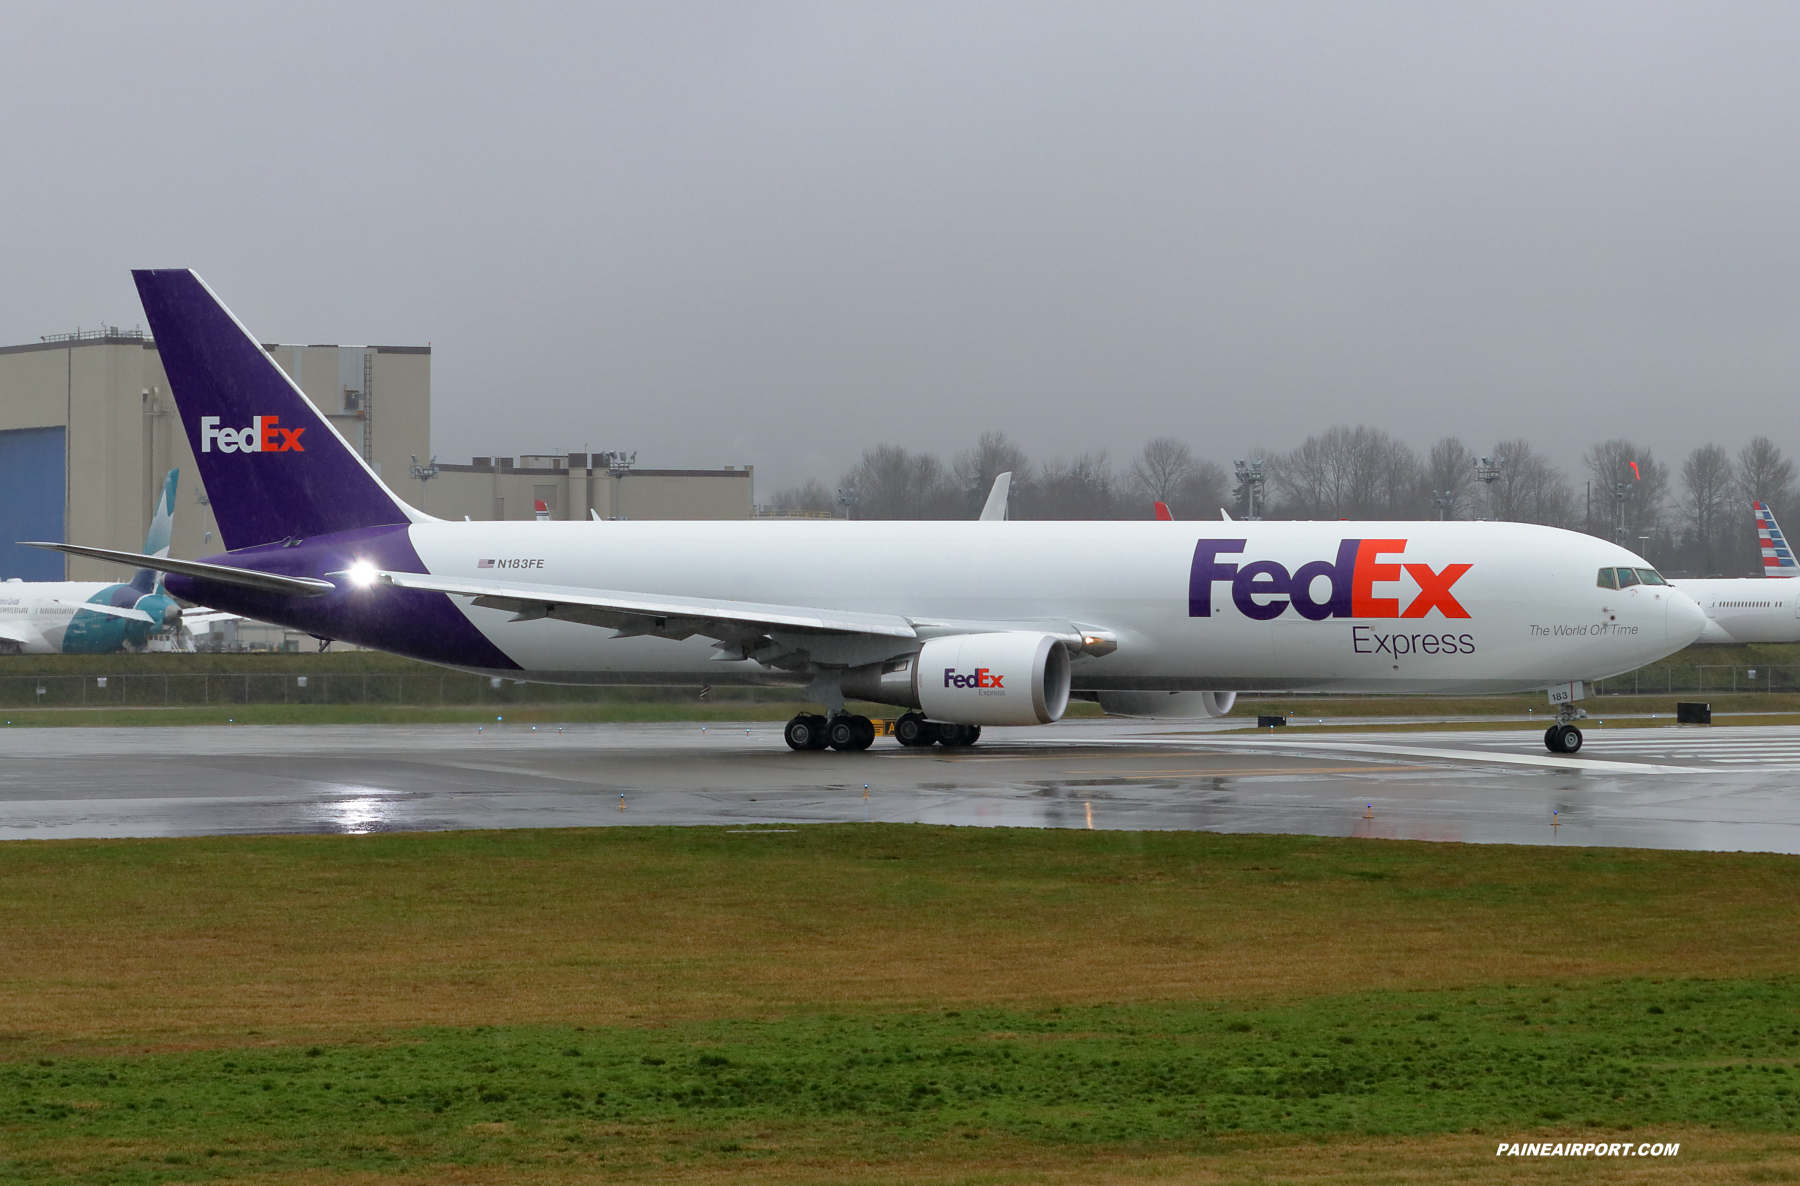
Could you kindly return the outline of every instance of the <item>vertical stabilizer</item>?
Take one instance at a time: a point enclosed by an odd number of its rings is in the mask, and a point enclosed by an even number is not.
[[[427,519],[393,495],[371,469],[196,274],[187,270],[138,270],[132,274],[224,544],[233,550],[279,541]]]
[[[166,475],[165,482],[153,507],[151,522],[145,538],[144,555],[165,559],[171,549],[172,525],[179,474],[179,469],[172,469]],[[155,591],[161,583],[161,572],[149,569],[138,569],[129,583],[133,588],[146,593]]]
[[[168,471],[162,491],[153,508],[152,519],[146,537],[144,552],[148,556],[165,557],[169,554],[172,534],[172,525],[179,474],[179,468]]]
[[[1772,513],[1764,503],[1756,500],[1753,505],[1762,557],[1763,575],[1767,577],[1800,577],[1800,569]]]

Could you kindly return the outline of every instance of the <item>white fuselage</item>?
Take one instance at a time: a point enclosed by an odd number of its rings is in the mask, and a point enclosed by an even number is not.
[[[1112,654],[1079,657],[1072,668],[1075,689],[1503,692],[1611,676],[1678,650],[1699,637],[1706,620],[1689,597],[1664,584],[1609,591],[1595,585],[1601,566],[1647,564],[1613,543],[1571,532],[1524,524],[1456,522],[867,522],[770,520],[743,522],[422,522],[407,531],[428,572],[448,579],[715,598],[899,615],[927,634],[973,629],[1104,629],[1118,641]],[[707,639],[614,638],[608,629],[542,618],[524,621],[453,598],[469,620],[532,679],[629,684],[804,683],[806,678],[741,659],[720,660]],[[1195,581],[1200,540],[1227,545],[1208,554],[1208,566],[1260,567],[1257,583],[1226,575]],[[1385,541],[1350,573],[1332,565],[1356,540]],[[1304,590],[1290,578],[1305,566],[1313,573]],[[1297,597],[1315,607],[1304,618],[1291,603]]]
[[[1694,599],[1708,617],[1707,627],[1698,642],[1707,645],[1728,645],[1752,643],[1787,643],[1800,641],[1800,578],[1738,578],[1682,579],[1671,582]]]
[[[65,639],[82,605],[116,584],[104,582],[44,582],[10,580],[0,583],[0,644],[16,644],[20,654],[55,654],[63,652]],[[83,620],[95,617],[89,612]]]

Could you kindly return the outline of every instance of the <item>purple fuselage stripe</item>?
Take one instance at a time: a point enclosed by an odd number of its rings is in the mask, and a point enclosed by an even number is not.
[[[519,670],[518,665],[481,633],[445,594],[387,587],[354,590],[338,577],[339,592],[312,598],[293,597],[170,573],[164,587],[177,597],[218,610],[443,665],[490,670]],[[403,526],[385,526],[335,533],[288,546],[273,544],[205,558],[206,562],[285,575],[322,578],[361,562],[395,572],[427,572]]]

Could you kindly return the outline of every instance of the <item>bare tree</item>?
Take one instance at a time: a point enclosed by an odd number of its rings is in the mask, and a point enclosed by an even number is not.
[[[1145,445],[1131,465],[1130,478],[1136,492],[1149,500],[1168,502],[1194,472],[1196,465],[1189,446],[1173,437],[1156,437]]]
[[[1574,495],[1563,472],[1534,450],[1528,441],[1518,438],[1499,442],[1490,455],[1500,462],[1499,477],[1487,484],[1479,500],[1484,517],[1497,520],[1567,526],[1574,522]]]
[[[1424,475],[1433,518],[1460,519],[1472,513],[1474,476],[1472,455],[1459,439],[1447,436],[1432,446],[1424,467]]]
[[[1730,512],[1735,493],[1736,476],[1725,448],[1710,443],[1692,450],[1682,466],[1683,490],[1680,511],[1686,530],[1690,562],[1703,574],[1721,572],[1726,554],[1720,547],[1726,540],[1728,526],[1736,521]]]
[[[854,516],[860,519],[939,519],[963,517],[963,500],[949,480],[942,463],[933,454],[913,454],[898,446],[882,445],[864,451],[859,463],[844,474],[839,486],[855,492]]]
[[[1275,460],[1272,481],[1287,517],[1311,519],[1370,519],[1414,517],[1418,512],[1419,462],[1409,447],[1379,429],[1339,425],[1307,439],[1297,449]]]
[[[1117,488],[1104,451],[1082,455],[1068,461],[1057,459],[1042,466],[1020,501],[1018,518],[1044,520],[1099,520],[1119,517]]]
[[[833,513],[839,508],[834,494],[816,479],[809,479],[801,485],[778,490],[774,497],[774,506],[780,511],[821,512]]]
[[[1656,460],[1651,451],[1620,437],[1593,445],[1582,457],[1594,480],[1593,497],[1594,533],[1613,538],[1636,551],[1641,537],[1653,536],[1661,525],[1661,515],[1668,485],[1668,469]]]
[[[953,483],[962,491],[971,517],[980,512],[998,474],[1008,472],[1013,473],[1012,487],[1014,502],[1031,481],[1031,469],[1027,455],[1001,432],[990,431],[982,433],[975,446],[958,455],[953,464]]]
[[[1123,503],[1118,510],[1121,518],[1147,518],[1153,515],[1155,501],[1166,503],[1176,519],[1216,518],[1228,501],[1225,471],[1215,462],[1195,458],[1186,444],[1170,437],[1158,437],[1146,444],[1121,482]]]
[[[1761,500],[1779,517],[1788,510],[1793,494],[1795,471],[1794,463],[1783,455],[1782,450],[1767,436],[1759,435],[1741,450],[1738,455],[1737,482],[1746,515],[1749,511],[1748,503]]]

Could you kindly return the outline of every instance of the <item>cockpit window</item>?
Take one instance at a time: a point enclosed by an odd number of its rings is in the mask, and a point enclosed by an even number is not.
[[[1597,583],[1598,587],[1608,589],[1617,589],[1618,585],[1615,570],[1609,567],[1599,569]]]
[[[1637,570],[1629,568],[1619,568],[1617,570],[1619,588],[1626,588],[1641,583]]]
[[[1640,580],[1647,585],[1666,585],[1667,583],[1655,569],[1642,568],[1635,571]]]

